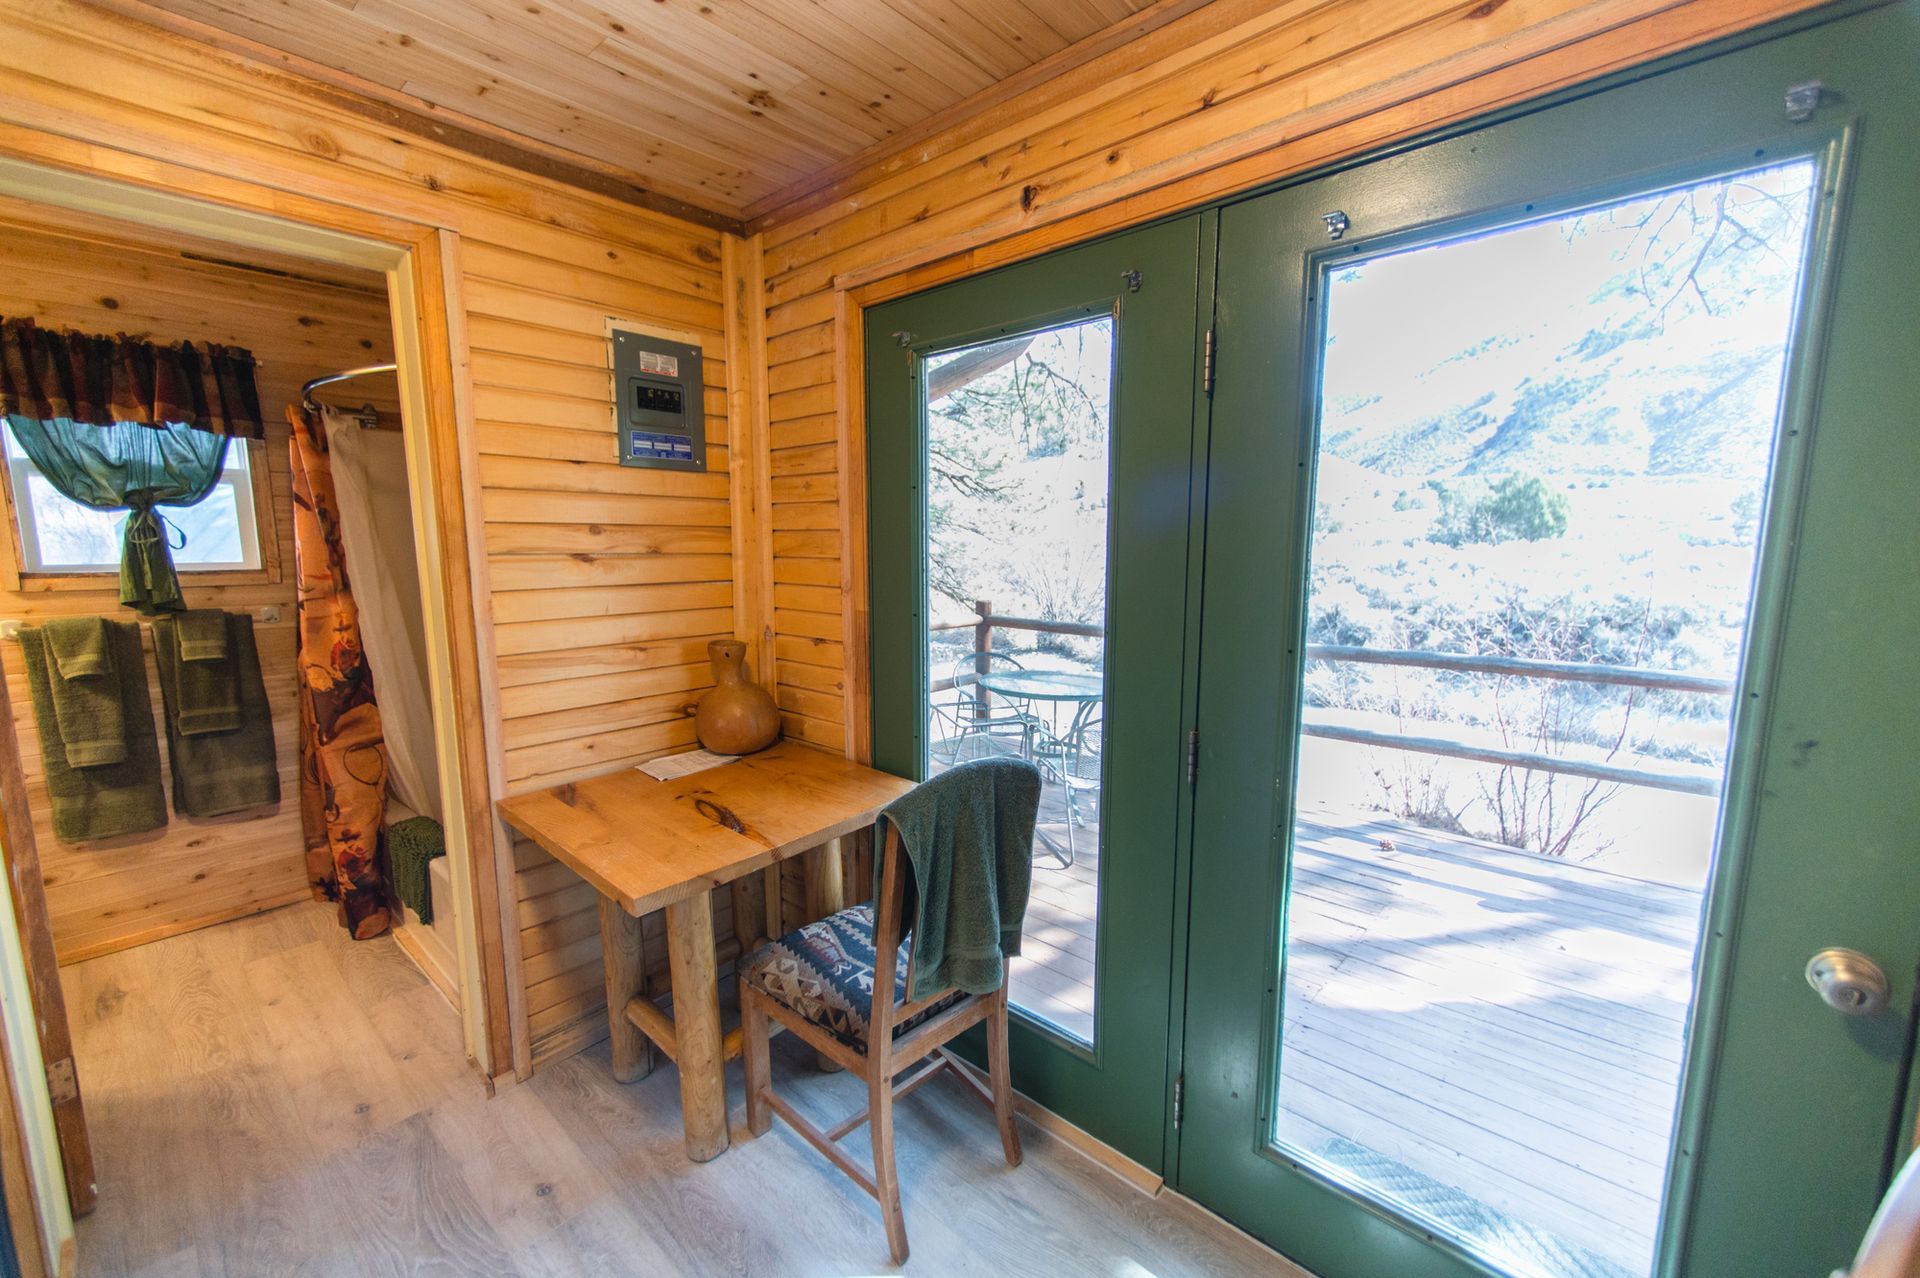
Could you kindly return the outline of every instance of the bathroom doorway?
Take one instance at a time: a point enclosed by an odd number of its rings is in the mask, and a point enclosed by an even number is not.
[[[217,610],[249,631],[270,713],[277,800],[201,819],[170,801],[164,828],[96,841],[56,838],[20,644],[3,646],[12,711],[0,725],[25,763],[21,820],[9,811],[8,856],[33,855],[44,890],[19,908],[29,951],[62,965],[51,983],[37,971],[36,997],[64,984],[71,1054],[47,1052],[50,1076],[63,1069],[74,1111],[113,1104],[171,1115],[172,1123],[244,1125],[229,1096],[192,1089],[255,1052],[285,1062],[314,1034],[376,1046],[391,1027],[395,1059],[419,1057],[423,1026],[442,1063],[485,1095],[485,1078],[512,1065],[505,1034],[491,835],[470,817],[487,806],[475,681],[455,668],[474,649],[464,521],[448,530],[449,487],[450,389],[422,376],[422,331],[444,333],[444,302],[419,287],[440,273],[433,235],[411,250],[5,161],[0,164],[0,212],[12,257],[0,313],[56,329],[253,350],[264,440],[233,440],[213,494],[166,526],[189,608]],[[312,904],[311,814],[303,821],[293,435],[304,420],[326,441],[344,530],[359,522],[363,552],[354,558],[363,624],[388,604],[380,700],[410,744],[387,743],[399,782],[377,838],[419,815],[443,826],[445,856],[425,858],[422,894],[391,904],[391,926],[355,943],[333,904]],[[99,512],[67,510],[13,439],[8,440],[6,632],[62,616],[124,612],[95,576]],[[63,1150],[82,1170],[95,1151],[101,1197],[138,1205],[156,1176],[155,1149],[225,1155],[226,1146],[194,1145],[191,1130],[146,1129],[138,1150],[86,1147],[83,1121],[62,1126]],[[380,1116],[349,1079],[338,1079],[344,1132]],[[373,363],[389,371],[313,390],[311,410],[287,415],[309,381]],[[175,1034],[171,1048],[125,1040],[122,1028],[161,1022]],[[153,1104],[168,1075],[183,1085],[179,1105]],[[155,686],[151,709],[164,737],[167,705]],[[90,1186],[69,1183],[75,1207],[89,1207]],[[158,686],[150,628],[139,639]],[[237,1007],[252,1019],[246,1026],[220,1019]],[[87,980],[88,964],[119,966]],[[143,991],[160,1001],[138,1015]]]

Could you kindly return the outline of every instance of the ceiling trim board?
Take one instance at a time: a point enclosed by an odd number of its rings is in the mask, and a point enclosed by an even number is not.
[[[744,218],[670,193],[641,174],[474,118],[465,114],[158,7],[145,0],[90,0],[95,6],[126,19],[236,55],[272,70],[285,72],[282,83],[302,95],[364,118],[486,161],[568,185],[656,213],[731,234],[745,235]]]
[[[746,206],[743,216],[749,231],[753,233],[832,201],[848,188],[860,186],[859,175],[873,165],[971,121],[1017,97],[1147,35],[1207,5],[1213,0],[1159,0],[1125,19],[1070,44],[1034,64],[947,107],[798,182]]]

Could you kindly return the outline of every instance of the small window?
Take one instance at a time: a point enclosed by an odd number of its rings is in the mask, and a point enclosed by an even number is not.
[[[97,511],[79,504],[60,494],[32,462],[10,428],[5,428],[6,466],[24,573],[69,575],[119,572],[125,511]],[[229,444],[224,471],[207,497],[192,507],[161,506],[157,509],[166,522],[176,568],[181,573],[251,571],[264,567],[248,441],[236,439]]]

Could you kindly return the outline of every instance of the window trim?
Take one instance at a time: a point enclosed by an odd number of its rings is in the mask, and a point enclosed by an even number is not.
[[[234,439],[233,444],[247,447],[247,465],[255,532],[261,560],[261,567],[197,570],[184,565],[179,568],[183,586],[217,586],[277,584],[282,580],[282,568],[267,450],[263,441]],[[117,581],[118,566],[87,571],[63,570],[47,572],[27,570],[20,515],[15,502],[15,478],[5,449],[0,447],[0,512],[6,527],[4,562],[0,562],[0,585],[17,592],[98,591]]]

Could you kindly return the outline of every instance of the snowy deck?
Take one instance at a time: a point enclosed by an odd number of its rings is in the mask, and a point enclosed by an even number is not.
[[[1615,1278],[1649,1269],[1679,1071],[1699,905],[1698,893],[1559,862],[1361,812],[1315,812],[1303,826],[1294,872],[1294,913],[1284,1043],[1282,1138],[1297,1151],[1343,1168],[1349,1182],[1377,1185],[1460,1232],[1515,1274]],[[1013,969],[1015,1002],[1081,1038],[1092,1038],[1098,824],[1076,828],[1078,855],[1071,870],[1037,854],[1025,952]],[[1064,807],[1056,786],[1042,799],[1041,830],[1064,843]],[[1082,796],[1082,812],[1097,821],[1092,796]]]

